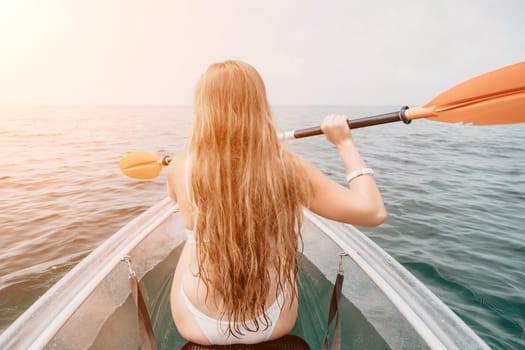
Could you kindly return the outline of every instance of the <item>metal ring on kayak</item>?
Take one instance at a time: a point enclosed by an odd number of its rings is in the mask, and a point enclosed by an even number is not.
[[[123,256],[121,259],[122,262],[125,262],[128,266],[129,274],[130,278],[131,276],[135,277],[136,275],[136,274],[132,267],[132,260],[130,256]]]

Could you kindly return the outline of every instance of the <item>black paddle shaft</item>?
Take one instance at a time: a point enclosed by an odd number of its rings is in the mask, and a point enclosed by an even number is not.
[[[399,110],[400,111],[361,118],[353,120],[348,120],[348,125],[350,129],[354,129],[366,127],[376,125],[389,123],[394,122],[402,121],[406,124],[409,124],[411,121],[407,116],[405,112],[408,108],[406,105]],[[294,138],[301,138],[323,134],[323,133],[320,126],[314,127],[297,130],[294,131]]]

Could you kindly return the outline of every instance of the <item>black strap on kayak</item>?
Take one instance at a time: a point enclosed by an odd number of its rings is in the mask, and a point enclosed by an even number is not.
[[[243,344],[221,345],[215,345],[205,346],[190,342],[181,348],[181,350],[310,350],[308,343],[300,337],[293,335],[286,335],[282,337],[274,340],[256,344]]]
[[[341,347],[341,327],[339,315],[339,303],[341,295],[342,287],[344,279],[344,274],[342,262],[343,257],[349,255],[345,253],[339,253],[339,266],[337,276],[332,293],[331,298],[328,316],[327,329],[325,335],[322,350],[328,350],[330,328],[335,318],[335,326],[334,333],[332,341],[331,350],[339,350]]]
[[[131,290],[135,304],[137,307],[137,316],[139,339],[142,350],[157,350],[157,346],[149,315],[139,284],[136,274],[132,267],[132,261],[129,256],[125,256],[120,260],[127,263],[129,271],[129,281]]]

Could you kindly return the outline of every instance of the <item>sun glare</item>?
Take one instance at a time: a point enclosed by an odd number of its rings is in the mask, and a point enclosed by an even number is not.
[[[0,0],[0,28],[4,29],[7,28],[12,27],[23,14],[26,9],[26,1],[20,0]]]

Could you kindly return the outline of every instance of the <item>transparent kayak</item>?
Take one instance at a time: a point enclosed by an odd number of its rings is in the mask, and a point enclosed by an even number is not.
[[[175,206],[166,198],[139,216],[117,232],[82,261],[42,296],[6,330],[0,336],[0,349],[139,349],[135,304],[132,299],[128,282],[128,266],[120,260],[130,255],[146,299],[159,349],[178,349],[186,343],[178,334],[171,318],[169,303],[169,292],[173,272],[185,240],[183,225]],[[300,297],[300,306],[298,320],[292,332],[306,340],[312,349],[320,349],[326,328],[329,299],[337,273],[340,252],[349,254],[342,260],[345,276],[340,307],[343,349],[490,349],[472,330],[429,290],[394,259],[354,227],[326,220],[306,211],[303,229],[304,250],[298,282]]]

